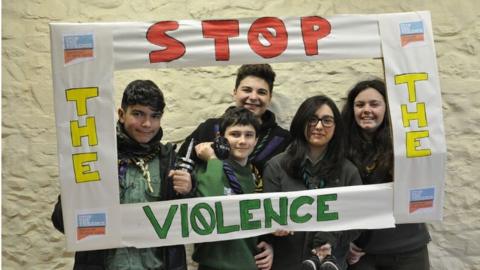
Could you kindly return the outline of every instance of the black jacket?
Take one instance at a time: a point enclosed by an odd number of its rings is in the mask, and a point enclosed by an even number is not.
[[[284,151],[291,141],[290,132],[280,127],[276,122],[275,114],[267,110],[262,117],[262,124],[260,128],[257,145],[256,145],[254,150],[250,156],[250,161],[258,170],[261,176],[263,174],[263,170],[266,162],[276,155]],[[195,140],[195,144],[213,141],[217,135],[221,118],[210,118],[198,126],[185,140],[185,141],[177,153],[181,156],[185,156],[187,152],[188,146],[192,138]],[[199,161],[194,150],[192,158],[195,162]]]
[[[297,231],[292,235],[281,237],[276,237],[272,236],[268,241],[273,245],[274,253],[274,257],[272,269],[281,270],[300,269],[303,260],[310,258],[312,248],[320,246],[327,242],[331,244],[333,248],[332,253],[337,257],[338,261],[342,265],[342,269],[346,269],[346,255],[351,241],[358,237],[360,231],[356,230],[348,230],[350,231],[326,232],[305,232]],[[305,183],[301,180],[290,177],[286,172],[283,165],[284,160],[289,158],[285,152],[269,160],[266,166],[264,173],[264,192],[283,192],[307,190]],[[361,185],[361,179],[357,169],[351,162],[345,159],[343,163],[338,179],[327,182],[325,188],[357,185]]]
[[[162,179],[162,193],[161,200],[166,200],[175,199],[176,196],[172,186],[172,181],[166,181],[168,177],[168,172],[173,168],[175,161],[175,152],[171,144],[162,145],[159,155],[160,161],[160,170],[163,174]],[[101,270],[105,269],[104,260],[108,250],[92,250],[90,251],[81,251],[75,253],[75,257],[74,270]],[[161,253],[161,258],[163,258],[164,265],[166,265],[165,270],[187,270],[185,249],[183,245],[179,245],[177,246],[170,246],[156,249]],[[63,216],[61,202],[61,197],[59,196],[51,217],[52,222],[55,228],[64,234],[64,229]]]
[[[414,223],[410,224],[396,224],[395,228],[380,229],[363,231],[360,237],[355,242],[355,244],[369,254],[374,254],[378,255],[383,254],[395,254],[413,251],[424,247],[431,239],[427,228],[424,223]],[[362,180],[364,184],[375,184],[379,183],[392,182],[393,177],[390,171],[383,169],[375,169],[371,172],[365,174]]]

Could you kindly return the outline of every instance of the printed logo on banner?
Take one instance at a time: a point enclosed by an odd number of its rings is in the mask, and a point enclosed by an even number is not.
[[[419,42],[423,42],[424,40],[424,28],[423,21],[414,21],[416,22],[412,22],[400,23],[400,30],[401,46],[404,47],[409,44],[412,43]]]
[[[410,190],[410,200],[409,213],[412,213],[419,210],[420,209],[424,209],[433,208],[433,203],[434,199],[435,189],[434,187],[430,187],[432,188],[427,188]]]
[[[77,240],[81,240],[89,236],[98,235],[105,235],[106,231],[106,213],[87,213],[85,214],[81,214],[77,215]]]
[[[64,65],[78,63],[84,61],[94,58],[94,35],[90,33],[91,34],[79,34],[65,35],[63,44],[64,48]]]

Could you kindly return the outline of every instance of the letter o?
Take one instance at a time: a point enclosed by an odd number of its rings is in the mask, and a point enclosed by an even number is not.
[[[262,17],[253,22],[248,32],[248,41],[249,45],[254,52],[260,56],[264,58],[272,58],[277,56],[281,54],[286,50],[288,43],[288,34],[285,25],[282,20],[274,17]],[[260,36],[263,36],[271,45],[263,45],[260,41]],[[269,28],[273,28],[277,34],[273,35],[269,30]]]
[[[192,208],[190,215],[190,219],[192,228],[197,234],[202,235],[206,235],[211,234],[216,226],[215,211],[206,203],[199,203]],[[203,209],[208,214],[211,222],[207,222],[202,212]],[[201,223],[200,225],[197,223]]]

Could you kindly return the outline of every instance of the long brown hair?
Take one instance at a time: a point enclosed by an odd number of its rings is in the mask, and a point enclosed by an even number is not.
[[[322,105],[328,105],[334,114],[335,128],[334,134],[328,145],[325,156],[322,160],[322,173],[326,181],[333,181],[337,178],[342,168],[344,156],[344,130],[343,123],[341,119],[341,115],[335,103],[328,96],[318,95],[306,99],[299,107],[292,121],[290,128],[290,133],[292,137],[292,142],[287,151],[288,157],[284,161],[287,174],[293,178],[298,179],[302,179],[301,174],[301,164],[308,152],[309,148],[304,132],[309,120]]]
[[[389,171],[391,174],[393,167],[393,149],[391,133],[391,125],[385,83],[379,79],[359,81],[348,93],[347,100],[342,111],[342,116],[345,126],[347,135],[346,138],[346,155],[358,168],[363,179],[368,169],[366,168],[374,165],[375,169]],[[386,106],[385,114],[383,122],[374,133],[371,141],[368,141],[362,134],[362,130],[355,121],[354,110],[354,100],[360,93],[368,88],[372,88],[376,90],[383,96]]]

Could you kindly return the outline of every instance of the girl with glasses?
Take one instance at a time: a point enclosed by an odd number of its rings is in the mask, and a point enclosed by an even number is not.
[[[361,185],[361,178],[355,166],[344,157],[344,130],[339,110],[331,99],[321,94],[307,99],[300,105],[292,121],[290,128],[290,133],[293,141],[286,151],[276,156],[267,163],[264,173],[264,192],[281,192],[355,185]],[[309,259],[312,255],[312,251],[321,258],[331,254],[336,256],[341,269],[346,269],[346,262],[345,257],[351,240],[358,236],[357,232],[352,231],[346,232],[292,232],[281,230],[274,233],[271,240],[274,250],[274,259],[272,269],[300,269],[304,260]]]

